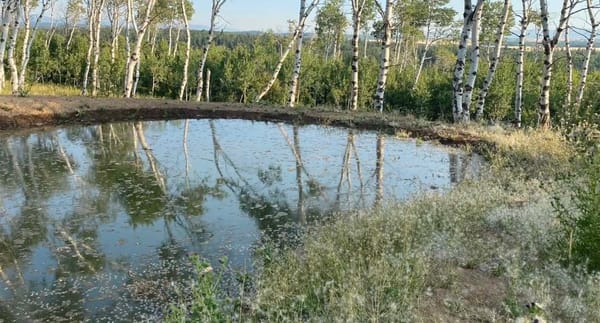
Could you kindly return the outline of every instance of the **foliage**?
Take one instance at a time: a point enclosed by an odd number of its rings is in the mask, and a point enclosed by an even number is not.
[[[227,308],[223,304],[222,296],[218,295],[221,293],[221,285],[223,277],[219,274],[216,274],[208,262],[201,260],[199,257],[195,256],[190,259],[194,266],[198,277],[192,285],[192,302],[187,302],[183,301],[177,305],[172,305],[170,311],[169,315],[166,319],[167,322],[222,322],[226,321],[226,314],[223,309]],[[222,264],[225,269],[227,259],[223,259]]]
[[[571,196],[571,201],[572,207],[568,207],[559,197],[555,197],[554,207],[559,220],[562,225],[562,236],[558,242],[565,255],[564,257],[567,263],[575,265],[585,264],[590,271],[600,271],[600,155],[594,155],[583,170],[578,176],[581,176],[578,181],[572,184],[574,186]]]

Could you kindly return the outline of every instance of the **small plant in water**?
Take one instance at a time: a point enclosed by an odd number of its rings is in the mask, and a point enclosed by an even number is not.
[[[192,298],[190,304],[184,301],[176,305],[171,305],[170,313],[166,319],[167,322],[225,322],[227,317],[222,303],[222,299],[219,294],[221,290],[222,275],[216,273],[211,265],[197,256],[193,256],[191,260],[198,276],[192,287]],[[221,261],[222,266],[226,267],[228,261],[225,256]]]

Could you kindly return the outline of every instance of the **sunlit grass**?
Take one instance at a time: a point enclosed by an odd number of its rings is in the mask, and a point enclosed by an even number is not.
[[[77,96],[81,94],[81,90],[75,87],[67,86],[52,84],[44,84],[36,83],[27,86],[25,92],[20,95],[27,96]],[[5,95],[11,95],[11,87],[8,83],[0,92],[0,94]]]

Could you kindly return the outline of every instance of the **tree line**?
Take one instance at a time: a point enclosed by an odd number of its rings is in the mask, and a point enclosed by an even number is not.
[[[0,89],[10,85],[12,95],[26,95],[32,84],[58,84],[79,88],[82,96],[148,96],[201,101],[265,102],[289,106],[331,106],[349,110],[368,109],[397,111],[427,118],[466,122],[473,118],[510,121],[519,127],[523,124],[549,127],[552,120],[593,115],[599,110],[593,96],[598,85],[600,57],[595,51],[598,5],[589,0],[562,0],[559,17],[549,15],[547,1],[541,0],[536,4],[531,0],[511,1],[465,0],[465,10],[459,22],[448,0],[384,0],[299,0],[299,12],[295,20],[289,20],[289,33],[230,33],[222,31],[221,13],[228,0],[210,0],[206,8],[195,8],[190,0],[68,0],[62,13],[56,9],[57,0],[1,0]],[[209,31],[190,30],[190,20],[196,10],[210,10]],[[570,39],[574,34],[587,41],[584,49],[575,51]],[[506,41],[512,34],[517,46],[507,47]],[[309,24],[314,16],[314,30]]]

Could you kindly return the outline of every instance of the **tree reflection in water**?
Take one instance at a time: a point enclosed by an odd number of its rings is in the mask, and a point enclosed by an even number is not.
[[[252,260],[252,247],[269,240],[280,246],[292,246],[297,243],[305,227],[327,220],[336,212],[377,205],[391,197],[403,197],[413,192],[407,181],[420,174],[436,174],[422,179],[424,185],[443,187],[471,176],[469,158],[425,145],[416,149],[414,143],[388,139],[384,135],[347,130],[235,121],[202,120],[140,123],[120,123],[0,136],[0,300],[0,321],[159,320],[169,301],[185,296],[193,271],[187,257],[197,255],[214,261],[224,254],[239,258],[231,261],[238,266]],[[245,249],[228,252],[230,244]]]

